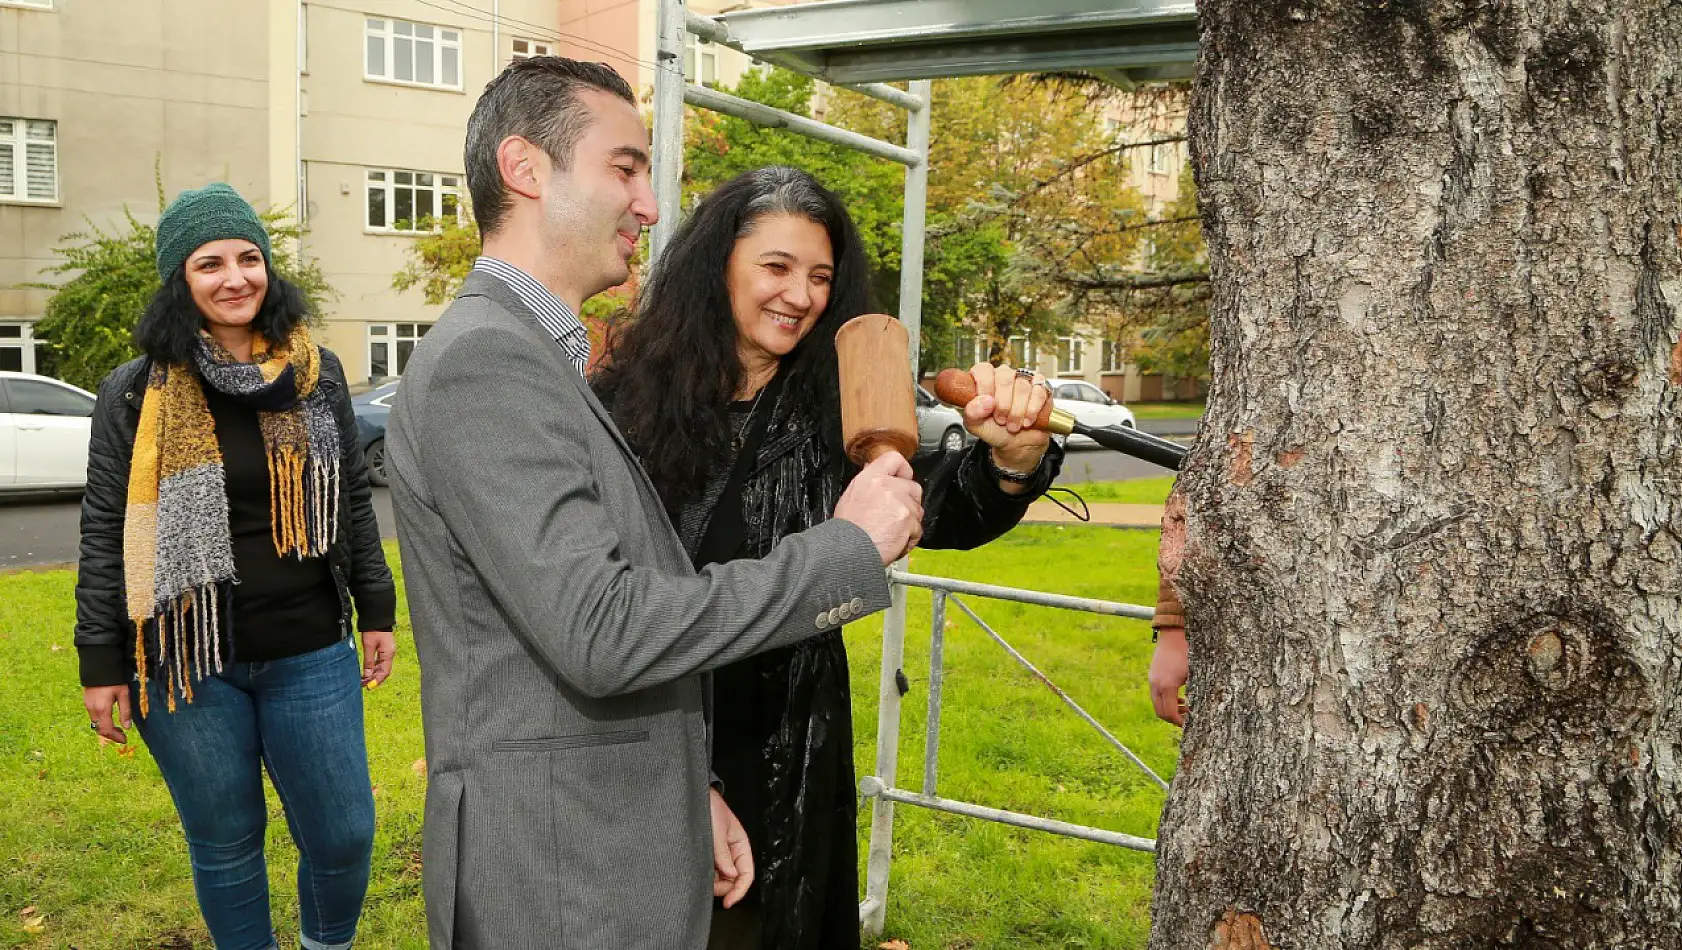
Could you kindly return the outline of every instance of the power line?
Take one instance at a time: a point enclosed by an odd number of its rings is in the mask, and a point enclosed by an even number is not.
[[[632,53],[574,34],[484,10],[457,2],[454,7],[445,6],[426,0],[415,0],[422,5],[458,16],[467,16],[482,22],[508,27],[514,32],[530,32],[536,34],[536,38],[559,42],[563,39],[597,53],[621,58],[652,69],[658,68],[658,64],[641,59]]]
[[[589,18],[625,6],[640,2],[640,0],[621,0],[621,2],[616,3],[598,10],[590,11],[583,14],[561,22],[561,26]]]

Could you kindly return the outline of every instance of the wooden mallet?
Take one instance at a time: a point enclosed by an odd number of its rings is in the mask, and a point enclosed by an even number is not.
[[[856,465],[865,466],[890,449],[910,460],[919,444],[907,329],[895,318],[882,314],[865,314],[848,321],[837,332],[835,340],[838,360],[843,438],[847,455]]]

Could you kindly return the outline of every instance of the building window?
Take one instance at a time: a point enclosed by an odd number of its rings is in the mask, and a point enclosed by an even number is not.
[[[416,344],[430,329],[431,324],[401,323],[397,324],[370,324],[367,329],[369,377],[375,379],[401,376]]]
[[[1023,336],[1013,336],[1008,339],[1007,346],[1010,365],[1016,368],[1032,368],[1037,359],[1036,349],[1031,340]]]
[[[58,199],[58,183],[56,121],[0,117],[0,201],[46,203],[55,203]]]
[[[513,39],[512,44],[512,60],[516,61],[537,56],[548,56],[553,55],[551,46],[547,43],[524,39]]]
[[[1058,342],[1058,374],[1079,374],[1084,372],[1083,343],[1082,339],[1071,337],[1061,337]]]
[[[461,90],[461,34],[458,30],[406,21],[370,17],[365,20],[365,79]]]
[[[985,350],[978,336],[972,333],[959,329],[954,331],[954,349],[952,365],[966,370],[978,363],[985,354]]]
[[[1149,171],[1154,174],[1165,175],[1172,173],[1174,161],[1177,155],[1177,147],[1172,143],[1152,145],[1149,150]]]
[[[19,322],[0,323],[0,371],[32,373],[36,372],[34,346],[31,324]]]
[[[21,7],[35,9],[49,10],[53,9],[53,0],[0,0],[0,7]]]
[[[1113,340],[1104,340],[1102,346],[1102,372],[1122,372],[1127,362],[1125,348],[1117,341]]]
[[[460,176],[403,170],[369,169],[366,173],[366,228],[371,231],[402,233],[421,233],[438,230],[438,221],[446,217],[459,217],[460,199]]]
[[[713,44],[701,42],[695,34],[687,33],[686,37],[684,63],[684,74],[686,81],[707,84],[716,84],[718,80],[717,69],[718,50]],[[697,60],[699,60],[699,80],[697,80]]]

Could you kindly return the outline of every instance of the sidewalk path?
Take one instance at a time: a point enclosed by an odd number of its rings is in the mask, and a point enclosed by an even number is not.
[[[1160,529],[1164,506],[1156,504],[1134,504],[1093,502],[1088,504],[1091,514],[1090,524],[1122,527]],[[1067,524],[1081,523],[1057,504],[1046,500],[1032,502],[1022,523]],[[1073,505],[1078,511],[1079,505]]]

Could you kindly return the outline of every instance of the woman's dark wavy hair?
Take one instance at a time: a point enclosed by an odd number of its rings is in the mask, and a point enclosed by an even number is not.
[[[135,346],[154,361],[168,365],[191,364],[205,318],[192,298],[183,265],[162,282],[137,323],[134,332]],[[273,346],[283,345],[297,325],[309,317],[309,302],[294,284],[280,277],[270,265],[267,269],[268,287],[251,326]]]
[[[675,510],[702,490],[711,464],[725,453],[730,437],[728,412],[742,376],[725,270],[735,243],[767,215],[788,214],[807,218],[827,230],[836,264],[826,308],[802,342],[781,361],[784,395],[811,414],[835,446],[840,447],[839,385],[834,337],[842,323],[871,309],[868,262],[856,228],[839,199],[806,172],[786,166],[772,166],[740,174],[705,198],[679,229],[640,291],[634,319],[609,337],[606,362],[593,381],[669,507]]]

